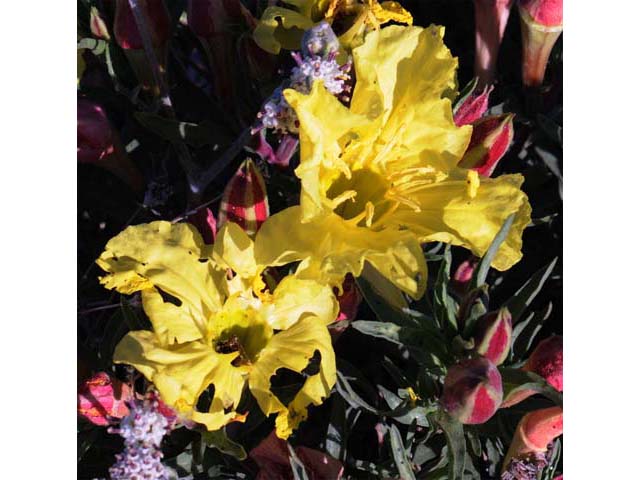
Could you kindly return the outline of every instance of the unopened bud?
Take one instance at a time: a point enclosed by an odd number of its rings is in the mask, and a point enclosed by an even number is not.
[[[475,352],[490,360],[495,365],[501,365],[507,357],[511,347],[512,333],[512,320],[510,312],[507,308],[502,308],[495,312],[491,312],[479,320],[475,329]]]
[[[478,120],[485,114],[488,109],[489,96],[493,89],[493,85],[485,88],[480,92],[472,92],[459,104],[454,108],[454,122],[458,127],[470,124]]]
[[[252,160],[247,158],[242,164],[233,177],[226,186],[220,206],[218,218],[219,226],[223,225],[227,220],[237,224],[249,235],[254,235],[269,215],[269,204],[264,179]]]
[[[90,29],[93,35],[98,38],[108,41],[110,40],[110,36],[105,22],[97,8],[93,5],[90,12]]]
[[[116,379],[112,379],[106,372],[100,372],[82,384],[78,392],[78,414],[90,422],[96,425],[105,426],[111,424],[111,418],[123,418],[129,414],[129,409],[125,403],[133,397],[130,388],[125,384]]]
[[[479,87],[482,88],[492,84],[494,80],[496,66],[500,45],[502,40],[513,2],[513,0],[474,0],[475,22],[475,74],[479,79]]]
[[[302,39],[302,52],[304,56],[320,56],[325,57],[332,53],[338,52],[340,47],[340,43],[337,37],[328,23],[324,21],[312,27],[305,32]]]
[[[480,424],[485,422],[493,416],[502,402],[503,392],[501,375],[493,363],[482,357],[477,357],[472,359],[465,360],[450,368],[445,378],[443,395],[441,400],[444,408],[450,415],[464,424]]]
[[[514,114],[506,114],[484,117],[474,123],[472,135],[468,148],[458,166],[464,168],[475,170],[480,176],[488,177],[492,174],[499,161],[504,155],[509,147],[514,135],[513,122]]]
[[[523,57],[522,72],[524,85],[534,87],[542,84],[547,64],[552,48],[562,32],[562,0],[521,0],[519,4],[523,49]]]
[[[527,414],[521,419],[517,427],[511,444],[503,465],[503,472],[508,470],[511,464],[520,460],[538,454],[545,453],[549,445],[552,441],[563,433],[563,415],[562,408],[557,406],[534,411]]]
[[[522,370],[534,372],[544,378],[551,385],[559,391],[563,391],[563,345],[562,336],[554,335],[542,341],[536,348],[525,364]]]

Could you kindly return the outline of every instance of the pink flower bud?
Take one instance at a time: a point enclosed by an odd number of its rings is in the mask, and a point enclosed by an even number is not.
[[[469,283],[472,280],[475,269],[478,265],[479,259],[472,254],[468,259],[460,263],[453,276],[452,283],[454,289],[461,294],[466,290]]]
[[[226,186],[220,206],[218,217],[219,224],[221,225],[228,221],[236,223],[250,235],[254,235],[269,215],[269,204],[264,179],[252,160],[247,158],[241,165],[233,177]]]
[[[89,100],[83,99],[78,99],[77,104],[77,158],[78,162],[87,163],[98,163],[106,157],[115,151],[114,143],[115,133],[112,129],[106,114],[101,106]]]
[[[508,309],[503,307],[496,312],[490,312],[479,320],[475,328],[475,351],[489,360],[495,365],[501,365],[507,357],[511,347],[512,335],[512,320],[511,315]]]
[[[472,136],[467,150],[458,166],[475,170],[482,176],[489,177],[493,172],[499,161],[504,155],[509,147],[514,135],[513,122],[514,114],[506,114],[484,117],[474,122]]]
[[[519,11],[520,15],[523,49],[523,57],[522,72],[524,85],[534,87],[542,84],[549,56],[554,45],[562,32],[562,0],[525,0],[519,2]]]
[[[454,113],[454,121],[457,127],[464,125],[471,124],[482,117],[486,112],[488,108],[489,95],[493,89],[493,86],[483,88],[482,92],[472,92],[461,104],[456,106]]]
[[[562,336],[558,336],[554,335],[540,342],[524,366],[523,370],[533,372],[543,377],[551,385],[559,391],[563,391],[563,347]]]
[[[95,425],[105,426],[111,423],[110,417],[118,418],[122,418],[129,414],[129,409],[125,403],[133,397],[130,388],[125,384],[116,379],[112,379],[106,372],[100,372],[82,384],[78,392],[78,414]]]
[[[475,14],[475,74],[479,79],[478,87],[482,88],[493,83],[498,55],[499,50],[509,16],[513,0],[474,0]]]
[[[516,459],[525,458],[531,454],[542,453],[546,452],[548,446],[552,441],[563,433],[563,415],[562,408],[556,406],[548,408],[534,411],[527,414],[521,419],[517,427],[503,465],[503,471],[507,469],[512,459]]]
[[[452,416],[464,424],[480,424],[485,422],[493,416],[502,402],[503,392],[501,375],[493,363],[483,357],[478,357],[465,360],[451,367],[445,378],[443,395],[441,399],[444,409]]]
[[[98,38],[108,41],[110,40],[110,36],[105,22],[96,7],[91,7],[90,16],[90,29],[93,35]]]
[[[562,26],[563,22],[563,0],[519,0],[519,8],[526,11],[532,19],[538,24],[550,27],[555,27]]]
[[[101,106],[87,99],[81,98],[77,102],[77,162],[82,163],[87,163],[96,165],[112,173],[125,183],[133,190],[137,192],[142,190],[144,183],[141,173],[125,153],[121,145],[117,132],[113,130],[104,110]]]
[[[540,342],[521,370],[533,372],[542,377],[551,385],[559,391],[563,391],[563,361],[562,340],[562,336],[552,336]],[[515,390],[503,400],[502,408],[506,408],[514,405],[535,394],[536,392],[532,390]]]

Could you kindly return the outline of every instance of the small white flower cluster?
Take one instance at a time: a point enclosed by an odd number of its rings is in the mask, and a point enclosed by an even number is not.
[[[296,52],[291,54],[298,65],[293,68],[290,76],[284,87],[294,89],[305,94],[309,93],[315,80],[322,80],[325,88],[334,95],[339,97],[349,92],[350,86],[348,82],[350,78],[349,72],[351,68],[350,61],[343,65],[338,64],[336,60],[339,44],[329,25],[324,22],[306,32],[303,42],[302,54]],[[299,123],[296,115],[282,95],[283,87],[279,87],[265,103],[257,116],[259,122],[254,132],[263,128],[272,129],[281,134],[292,133],[297,134],[299,130]]]
[[[116,455],[116,462],[109,470],[111,480],[169,480],[168,472],[165,466],[161,462],[163,455],[160,449],[160,445],[164,436],[170,429],[169,422],[157,409],[159,403],[155,400],[147,400],[142,402],[138,401],[131,405],[129,415],[122,420],[118,429],[110,429],[111,433],[119,433],[124,439],[125,447],[122,453]]]

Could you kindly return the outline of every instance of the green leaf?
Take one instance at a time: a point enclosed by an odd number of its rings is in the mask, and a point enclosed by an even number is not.
[[[173,143],[184,142],[194,147],[198,148],[207,145],[218,145],[222,140],[215,128],[211,123],[204,122],[200,125],[187,122],[183,122],[173,119],[166,118],[157,114],[142,112],[135,112],[134,116],[142,126],[160,137]]]
[[[449,336],[455,335],[458,330],[456,315],[457,307],[454,300],[448,293],[448,288],[450,277],[450,272],[452,260],[450,245],[447,244],[434,287],[433,302],[434,314],[439,323],[440,327],[445,329]]]
[[[466,445],[463,426],[461,423],[451,417],[445,412],[441,410],[436,416],[435,420],[440,426],[444,432],[447,440],[449,465],[448,466],[448,476],[449,480],[464,480],[466,449]]]
[[[510,357],[519,360],[525,357],[535,339],[543,324],[549,317],[554,305],[550,302],[544,310],[537,312],[531,312],[525,319],[521,321],[514,327],[512,339],[512,349],[510,353]]]
[[[202,440],[207,446],[215,448],[223,453],[231,456],[241,461],[246,459],[247,455],[242,445],[236,443],[229,439],[224,429],[225,428],[215,431],[202,432]]]
[[[380,321],[397,323],[403,325],[416,325],[417,322],[403,313],[403,309],[409,308],[400,290],[383,277],[373,268],[366,264],[361,276],[356,279],[356,283],[362,294],[365,301],[369,305]]]
[[[504,367],[499,367],[503,383],[503,397],[505,401],[510,397],[521,391],[531,390],[546,397],[552,401],[558,406],[562,407],[563,401],[563,395],[545,381],[545,379],[534,373],[525,371],[519,369]]]
[[[407,400],[396,395],[381,385],[377,385],[378,389],[393,413],[407,409],[407,412],[401,415],[393,416],[394,420],[405,425],[410,425],[415,422],[422,427],[428,427],[430,424],[427,416],[434,411],[423,406],[409,407]]]
[[[305,469],[304,465],[297,456],[294,450],[287,441],[287,446],[289,453],[289,458],[291,469],[293,474],[294,480],[310,480]]]
[[[512,316],[512,321],[515,326],[518,320],[527,307],[531,304],[552,272],[557,262],[558,258],[556,257],[547,265],[536,272],[504,305],[508,308]]]
[[[346,427],[345,423],[346,417],[346,407],[344,399],[338,395],[331,396],[331,411],[329,423],[327,430],[325,445],[325,451],[334,458],[341,461],[344,460],[346,437],[345,439]]]
[[[358,320],[351,323],[351,326],[363,334],[387,340],[394,343],[402,345],[400,338],[402,327],[396,324],[389,322],[383,322],[362,320]]]
[[[77,49],[86,49],[90,50],[93,54],[97,56],[103,54],[106,50],[108,44],[104,40],[92,38],[83,38],[77,42]]]
[[[401,435],[397,427],[392,423],[388,428],[391,444],[391,449],[396,466],[401,479],[415,480],[415,476],[409,459],[408,459]]]
[[[511,214],[506,220],[491,243],[487,251],[479,263],[475,270],[471,283],[471,288],[477,288],[486,283],[486,278],[489,272],[491,264],[501,245],[506,238],[509,232],[515,218],[515,214]]]

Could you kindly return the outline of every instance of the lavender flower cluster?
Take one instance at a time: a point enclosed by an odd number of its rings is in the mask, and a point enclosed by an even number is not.
[[[290,88],[305,94],[310,92],[313,84],[316,80],[322,80],[325,88],[334,95],[339,97],[350,91],[349,83],[350,78],[351,60],[341,66],[336,60],[339,48],[339,43],[329,24],[323,22],[309,29],[303,38],[301,53],[296,52],[291,54],[297,65],[293,68],[290,76],[283,86],[276,89],[270,98],[266,101],[258,115],[258,125],[254,132],[263,128],[272,129],[281,134],[292,133],[298,133],[299,123],[295,113],[282,95],[283,88]]]
[[[111,433],[119,433],[124,439],[125,447],[122,453],[116,455],[116,462],[109,470],[111,480],[169,480],[168,471],[161,461],[163,456],[160,445],[164,436],[170,429],[169,422],[158,410],[158,402],[154,399],[142,401],[134,401],[130,408],[130,414],[121,421],[119,428],[111,429]]]
[[[501,480],[538,480],[538,475],[548,464],[548,459],[544,453],[535,453],[525,458],[513,458],[510,462],[507,470],[502,473]]]

